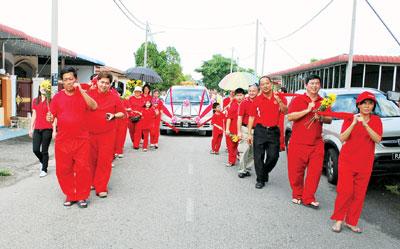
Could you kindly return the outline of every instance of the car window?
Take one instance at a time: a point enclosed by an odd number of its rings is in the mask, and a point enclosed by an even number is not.
[[[396,117],[400,116],[400,110],[394,103],[390,101],[382,94],[375,94],[377,101],[377,105],[375,109],[375,114],[381,117]],[[337,112],[342,112],[359,113],[355,103],[357,98],[358,94],[347,94],[345,95],[337,95],[337,98],[335,102],[332,106],[332,111]]]
[[[173,103],[181,103],[185,100],[187,99],[188,100],[192,103],[200,103],[202,98],[202,96],[204,89],[192,89],[188,88],[190,89],[173,89],[172,92],[172,99]],[[204,96],[204,100],[203,104],[207,105],[208,103],[209,105],[209,98],[207,92],[206,92]],[[170,91],[168,91],[165,101],[165,103],[169,104],[171,99],[170,95]]]

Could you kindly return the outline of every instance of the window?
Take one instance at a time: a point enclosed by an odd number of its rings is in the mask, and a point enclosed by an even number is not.
[[[333,88],[333,67],[331,67],[327,70],[329,70],[328,79],[328,88]]]
[[[340,66],[340,86],[341,88],[345,86],[346,69],[346,64],[344,64]]]
[[[334,85],[333,88],[337,88],[341,87],[339,85],[339,76],[340,66],[335,66],[334,69],[334,76],[333,81]]]
[[[174,104],[177,103],[183,103],[186,99],[195,104],[199,104],[201,101],[202,96],[204,89],[198,89],[189,88],[185,89],[173,89],[172,92],[172,101]],[[206,92],[204,96],[204,100],[203,105],[207,105],[209,104],[209,100],[208,95]],[[166,97],[165,102],[166,104],[170,104],[170,91],[169,91]]]
[[[384,92],[391,91],[392,89],[393,83],[394,67],[390,66],[383,66],[382,69],[381,75],[381,79],[380,90]]]
[[[363,73],[364,68],[364,64],[358,64],[354,65],[353,63],[352,73],[352,77],[351,84],[352,87],[362,87]]]
[[[400,92],[400,66],[397,66],[396,78],[395,85],[395,90],[396,92]]]
[[[365,87],[377,88],[378,87],[379,71],[379,65],[366,65],[365,80],[364,88]]]

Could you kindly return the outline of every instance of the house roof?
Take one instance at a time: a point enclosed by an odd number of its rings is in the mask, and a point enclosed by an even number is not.
[[[302,65],[292,68],[276,72],[269,74],[271,77],[275,76],[279,76],[289,74],[300,72],[312,69],[315,69],[341,63],[347,63],[348,59],[348,54],[343,54],[337,56],[325,59],[320,60],[315,62]],[[366,55],[353,55],[353,63],[366,63],[387,64],[400,64],[400,56],[388,56]]]
[[[51,43],[29,35],[19,30],[10,27],[0,23],[0,41],[5,43],[6,52],[9,52],[16,55],[23,55],[46,56],[50,56],[51,52]],[[75,58],[82,62],[85,62],[89,64],[100,65],[106,65],[100,61],[75,52],[71,50],[62,47],[58,47],[59,52],[59,56]]]

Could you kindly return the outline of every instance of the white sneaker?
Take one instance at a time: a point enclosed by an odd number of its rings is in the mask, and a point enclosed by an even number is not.
[[[113,163],[111,165],[113,169],[115,166],[115,164]]]
[[[124,158],[124,155],[122,154],[118,154],[118,158]]]
[[[39,177],[40,175],[40,178],[47,176],[47,173],[45,171],[41,171]]]

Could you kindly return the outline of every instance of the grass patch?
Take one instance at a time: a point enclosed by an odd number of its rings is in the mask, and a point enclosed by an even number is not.
[[[400,195],[400,184],[395,184],[397,185],[385,185],[386,190],[387,190],[393,194],[398,195]]]
[[[11,170],[5,169],[0,169],[0,176],[10,176],[13,174],[9,171]]]

